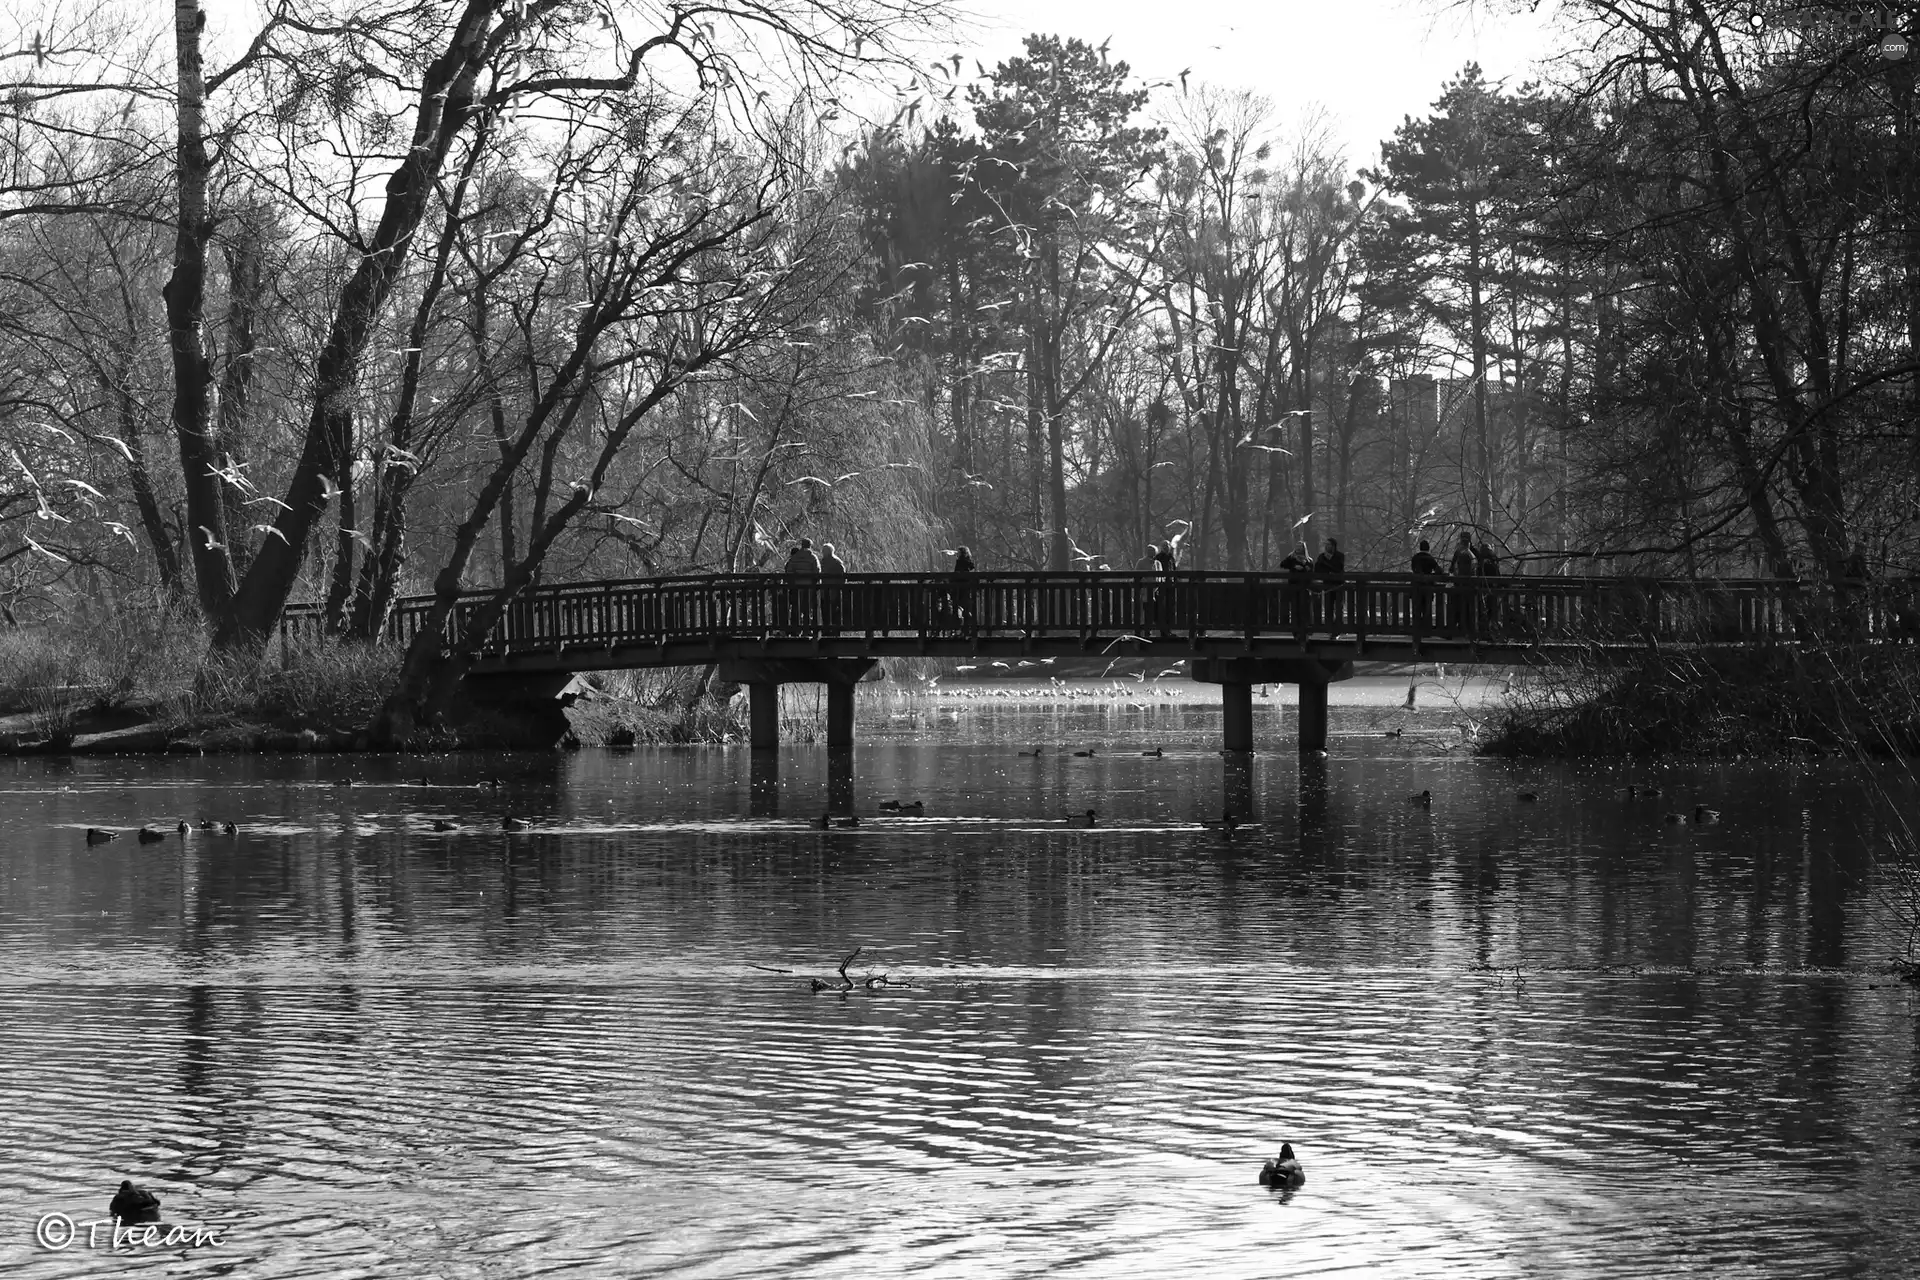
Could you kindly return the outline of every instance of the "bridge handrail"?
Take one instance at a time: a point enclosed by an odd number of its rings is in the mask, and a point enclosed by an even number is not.
[[[1153,633],[1158,636],[1353,634],[1357,638],[1466,638],[1506,644],[1661,643],[1764,644],[1795,637],[1815,596],[1808,585],[1792,580],[1566,576],[1431,577],[1404,572],[1330,574],[1210,571],[1118,572],[857,573],[831,578],[777,574],[679,575],[539,587],[513,600],[482,652],[797,635],[1055,637]],[[1851,599],[1852,627],[1863,639],[1899,633],[1911,623],[1912,610],[1876,583]],[[411,640],[432,608],[432,596],[398,600],[386,626],[389,639]],[[283,614],[283,634],[319,634],[325,613],[319,604],[295,604]],[[455,598],[455,617],[495,597],[483,588]]]

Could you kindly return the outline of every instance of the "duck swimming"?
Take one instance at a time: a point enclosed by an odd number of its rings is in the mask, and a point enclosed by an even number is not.
[[[846,817],[834,820],[834,826],[842,828],[853,828],[861,825],[861,819],[856,815],[851,815]]]
[[[1431,808],[1432,802],[1431,790],[1423,790],[1422,792],[1406,797],[1409,803],[1425,808]]]
[[[825,830],[830,829],[832,822],[830,815],[824,812],[818,819],[809,819],[809,825],[817,829]]]
[[[1209,829],[1223,830],[1231,832],[1240,825],[1240,821],[1230,808],[1224,812],[1222,817],[1218,820],[1206,819],[1200,819],[1200,825]]]
[[[119,833],[91,827],[86,829],[85,836],[86,843],[90,845],[102,843],[117,839]]]
[[[1303,1168],[1295,1156],[1290,1143],[1283,1143],[1279,1155],[1264,1163],[1259,1175],[1259,1185],[1283,1189],[1291,1189],[1302,1185],[1305,1180]]]
[[[143,1223],[158,1221],[161,1201],[152,1193],[137,1187],[128,1180],[124,1180],[110,1202],[110,1214],[124,1223]]]
[[[898,812],[908,815],[920,816],[924,815],[925,806],[923,801],[916,800],[912,802],[896,805]]]
[[[458,824],[456,822],[446,819],[437,819],[432,822],[432,829],[436,831],[449,831],[458,829]]]
[[[1096,752],[1096,748],[1091,747],[1086,750],[1073,752],[1073,756],[1080,758],[1090,758],[1095,756]]]
[[[1516,797],[1517,801],[1524,803],[1529,803],[1538,801],[1539,797],[1537,793],[1528,791],[1518,793]]]
[[[1693,814],[1693,822],[1700,824],[1708,824],[1717,823],[1721,816],[1720,812],[1702,805],[1695,807]]]
[[[144,825],[138,831],[137,835],[140,843],[149,843],[165,840],[166,832],[150,825]]]
[[[1036,746],[1030,751],[1019,751],[1019,756],[1025,758],[1036,758],[1044,755],[1044,750],[1041,746]]]
[[[1067,821],[1069,826],[1083,828],[1094,828],[1097,824],[1097,812],[1093,809],[1088,809],[1083,815],[1077,814],[1068,814]]]
[[[508,831],[523,831],[529,829],[531,825],[529,821],[510,816],[503,818],[501,828]]]
[[[1142,751],[1141,755],[1145,757],[1161,758],[1165,755],[1162,748],[1157,747],[1151,750]]]

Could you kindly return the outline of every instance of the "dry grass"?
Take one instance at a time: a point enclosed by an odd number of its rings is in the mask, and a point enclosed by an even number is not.
[[[36,732],[57,749],[88,723],[117,715],[149,716],[170,730],[189,731],[247,723],[297,728],[358,728],[367,722],[393,683],[401,656],[397,648],[321,643],[269,647],[258,657],[211,653],[203,626],[190,612],[163,602],[125,599],[110,606],[89,606],[56,623],[0,633],[0,710],[26,713]]]
[[[169,702],[170,718],[183,726],[245,721],[288,727],[341,731],[357,730],[368,724],[395,683],[404,651],[399,646],[351,644],[325,640],[293,644],[284,649],[273,645],[260,657],[207,653],[189,687]]]

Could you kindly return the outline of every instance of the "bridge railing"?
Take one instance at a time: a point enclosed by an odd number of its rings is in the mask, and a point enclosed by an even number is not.
[[[1549,577],[1427,578],[1409,574],[1299,575],[1195,572],[1172,575],[1092,572],[1067,574],[857,574],[838,579],[800,579],[774,575],[684,576],[542,587],[513,601],[480,650],[484,656],[579,647],[616,647],[710,641],[764,641],[795,636],[1072,639],[1110,644],[1120,638],[1262,638],[1352,636],[1360,640],[1451,639],[1502,645],[1757,645],[1790,641],[1806,632],[1812,595],[1798,584],[1779,580],[1695,580]],[[1899,600],[1866,588],[1842,605],[1846,634],[1863,639],[1898,638],[1906,624]],[[431,599],[399,601],[388,623],[388,638],[409,642],[431,615]],[[293,637],[318,636],[325,623],[319,606],[297,605],[288,608],[282,626]],[[457,601],[446,635],[455,637],[491,594],[478,591]]]

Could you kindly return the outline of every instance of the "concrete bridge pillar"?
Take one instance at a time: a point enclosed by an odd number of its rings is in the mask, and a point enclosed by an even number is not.
[[[751,749],[758,751],[774,751],[778,747],[779,687],[777,683],[761,681],[748,684],[749,700],[749,736]]]
[[[1222,692],[1224,751],[1249,752],[1253,750],[1251,686],[1256,683],[1291,683],[1299,686],[1298,749],[1302,754],[1325,750],[1327,735],[1327,690],[1330,683],[1352,677],[1352,663],[1302,658],[1269,659],[1257,658],[1195,659],[1191,662],[1192,678],[1199,682],[1220,684]]]
[[[1252,685],[1244,681],[1221,681],[1221,691],[1223,715],[1223,750],[1232,753],[1251,753],[1254,749],[1254,738],[1252,708]]]
[[[828,683],[826,687],[827,717],[827,745],[830,754],[851,754],[854,746],[854,683]]]
[[[732,659],[719,664],[717,678],[747,686],[749,693],[749,739],[753,750],[773,750],[778,748],[778,688],[784,683],[821,683],[827,686],[827,743],[830,754],[851,754],[854,743],[854,688],[877,663],[876,659],[805,658],[773,658],[765,659]]]

